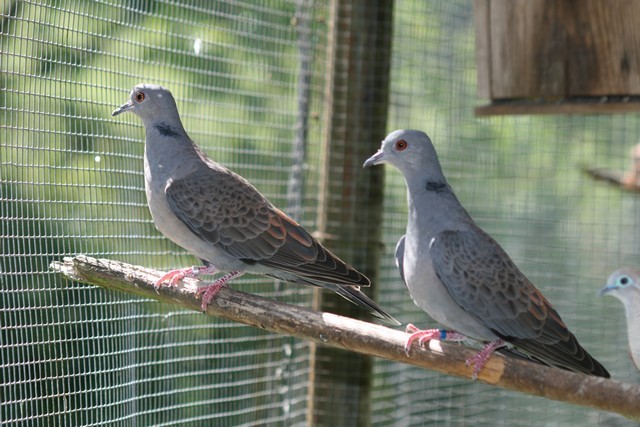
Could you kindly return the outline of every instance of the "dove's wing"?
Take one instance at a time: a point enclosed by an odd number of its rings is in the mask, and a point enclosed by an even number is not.
[[[179,179],[170,181],[165,190],[167,201],[174,214],[199,238],[214,245],[229,255],[250,264],[256,263],[297,276],[304,280],[312,282],[327,282],[345,286],[370,286],[370,281],[366,277],[347,265],[320,244],[302,227],[275,207],[247,181],[238,175],[222,167],[214,168],[207,165]]]
[[[607,371],[581,347],[550,303],[517,267],[502,248],[488,235],[475,226],[465,231],[445,231],[437,234],[431,245],[430,256],[437,275],[457,304],[501,338],[543,362],[589,373],[601,373]]]
[[[399,271],[402,281],[406,284],[404,272],[404,258],[405,238],[404,234],[397,243],[395,250],[396,265]]]

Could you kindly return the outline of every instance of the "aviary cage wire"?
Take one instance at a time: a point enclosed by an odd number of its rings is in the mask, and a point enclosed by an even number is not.
[[[281,208],[295,214],[309,230],[315,228],[322,123],[325,118],[323,99],[329,8],[328,2],[71,1],[3,1],[1,35],[0,157],[0,330],[0,425],[303,425],[308,414],[309,346],[304,342],[121,294],[64,281],[49,271],[49,262],[81,253],[165,269],[196,263],[194,259],[158,234],[147,211],[142,180],[143,128],[134,117],[112,119],[109,112],[124,101],[132,85],[146,80],[172,89],[189,133],[210,155],[250,179]],[[595,297],[611,270],[638,262],[638,196],[589,180],[579,171],[582,164],[626,168],[628,149],[637,142],[640,124],[636,115],[474,118],[475,82],[473,11],[469,1],[428,2],[398,1],[393,8],[393,35],[388,129],[417,128],[427,131],[434,141],[448,179],[475,220],[491,233],[554,304],[585,347],[608,367],[615,378],[638,382],[640,377],[626,357],[623,317],[616,302]],[[371,401],[372,426],[465,425],[629,425],[617,416],[514,393],[377,359]],[[414,306],[398,277],[393,258],[394,244],[403,233],[406,219],[405,187],[397,171],[387,170],[379,302],[401,320],[427,326],[431,320]],[[248,276],[235,283],[240,289],[300,305],[310,305],[311,290]],[[307,121],[306,145],[300,145],[300,123]]]

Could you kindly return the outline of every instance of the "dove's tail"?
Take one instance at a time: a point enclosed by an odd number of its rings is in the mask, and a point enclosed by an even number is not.
[[[546,365],[553,366],[563,369],[606,378],[610,378],[610,375],[606,368],[588,353],[577,341],[574,335],[569,332],[566,340],[553,343],[543,343],[538,340],[524,340],[522,339],[510,341],[516,348],[508,350],[513,354],[535,360]]]
[[[374,316],[383,320],[387,323],[396,326],[402,324],[394,318],[376,303],[360,290],[360,288],[356,286],[341,286],[333,284],[323,283],[317,285],[334,292],[356,305],[368,311]]]
[[[376,317],[383,320],[388,324],[397,326],[402,324],[394,318],[364,293],[361,291],[359,286],[352,286],[338,285],[334,283],[313,280],[307,277],[300,277],[284,276],[273,274],[266,274],[277,279],[295,283],[320,287],[334,292],[356,305],[364,309]]]

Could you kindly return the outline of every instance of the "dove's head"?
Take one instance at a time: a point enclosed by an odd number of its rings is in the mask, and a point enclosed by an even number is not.
[[[125,112],[130,111],[138,115],[146,126],[153,123],[154,120],[161,118],[165,121],[175,120],[180,121],[176,104],[174,99],[170,91],[158,85],[150,84],[138,84],[131,91],[129,101],[124,104],[112,112],[112,117]]]
[[[380,149],[364,163],[364,167],[387,163],[392,165],[399,169],[408,181],[414,175],[420,178],[442,178],[442,173],[436,152],[430,139],[424,132],[416,130],[396,130],[388,135],[382,142]]]
[[[599,291],[599,296],[608,295],[616,297],[624,303],[631,300],[630,296],[632,293],[636,293],[640,294],[640,281],[639,283],[640,274],[637,270],[630,268],[622,268],[613,273],[608,279],[606,286]]]

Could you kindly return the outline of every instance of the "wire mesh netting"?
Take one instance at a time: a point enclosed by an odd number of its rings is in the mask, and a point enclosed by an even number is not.
[[[49,271],[50,262],[80,253],[163,269],[197,264],[197,260],[161,236],[153,225],[146,205],[142,167],[144,128],[134,115],[110,118],[111,111],[126,101],[130,87],[143,81],[171,88],[190,136],[213,158],[248,178],[279,207],[300,220],[310,231],[316,228],[322,127],[325,118],[326,52],[331,23],[328,2],[282,1],[3,1],[0,28],[0,275],[0,425],[304,425],[308,410],[310,351],[306,342],[127,295],[67,281]],[[549,297],[582,344],[611,371],[614,378],[639,383],[640,377],[627,357],[624,319],[618,302],[595,297],[608,275],[620,266],[638,263],[638,196],[591,180],[581,173],[582,165],[627,168],[629,148],[636,143],[640,125],[637,115],[473,118],[476,99],[473,11],[469,1],[432,2],[396,1],[393,12],[391,81],[388,129],[419,128],[431,134],[447,177],[473,218],[500,242],[529,278]],[[629,425],[622,417],[510,392],[379,359],[374,365],[374,386],[371,398],[372,426],[464,425]],[[379,302],[402,322],[428,326],[430,319],[414,306],[399,279],[392,251],[406,224],[406,190],[398,171],[387,169]],[[310,289],[247,275],[233,284],[241,290],[300,305],[311,305]]]
[[[313,200],[301,202],[302,186],[293,187],[287,199],[289,173],[304,154],[295,150],[300,98],[307,100],[322,87],[321,72],[326,27],[323,4],[295,8],[295,2],[216,2],[14,2],[3,2],[2,39],[1,233],[2,239],[2,390],[1,424],[18,424],[32,419],[62,425],[98,425],[110,422],[167,425],[214,421],[228,425],[272,424],[305,420],[308,355],[307,343],[147,301],[65,281],[49,273],[48,263],[67,255],[82,253],[166,269],[198,263],[154,230],[146,205],[142,172],[144,132],[140,122],[132,116],[111,120],[110,111],[127,100],[130,87],[140,82],[153,82],[171,88],[176,98],[189,135],[216,159],[251,179],[277,205],[294,211],[313,227]],[[238,281],[241,289],[308,306],[312,294],[306,289],[254,277]],[[309,79],[311,64],[320,78]],[[310,128],[310,139],[317,138],[318,129]]]

